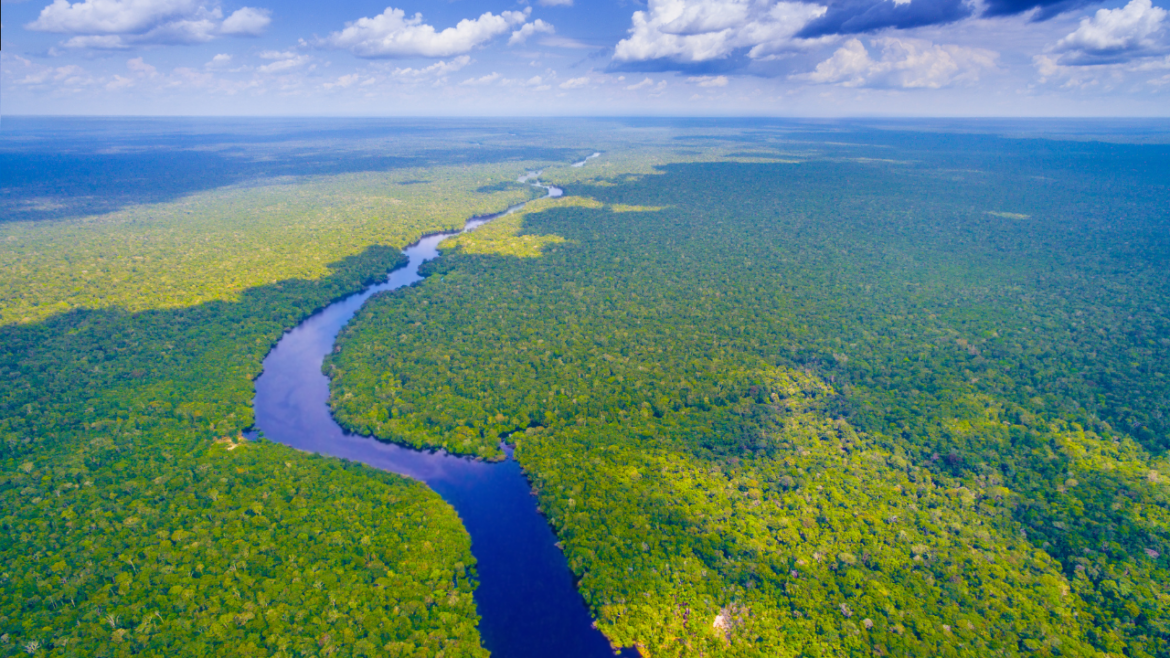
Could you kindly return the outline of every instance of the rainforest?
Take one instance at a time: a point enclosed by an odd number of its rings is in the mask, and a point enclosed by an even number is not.
[[[563,562],[568,594],[604,640],[597,656],[1083,656],[1151,658],[1170,654],[1170,145],[1155,124],[1098,121],[496,120],[25,120],[5,121],[0,150],[0,656],[540,656],[548,649],[493,643],[484,586],[496,554],[459,499],[427,478],[292,447],[257,423],[257,389],[269,350],[322,309],[378,283],[407,262],[403,247],[489,214],[490,222],[442,241],[416,283],[365,298],[324,357],[329,412],[354,443],[429,451],[482,468],[518,468]],[[564,191],[552,199],[533,180]]]

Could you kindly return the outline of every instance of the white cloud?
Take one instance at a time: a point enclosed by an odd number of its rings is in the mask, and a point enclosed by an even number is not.
[[[662,93],[668,84],[666,80],[661,80],[656,85],[651,78],[647,77],[638,83],[626,86],[625,89],[633,91],[644,89],[649,89],[652,96],[656,96]]]
[[[268,10],[243,7],[224,20],[219,6],[200,0],[86,0],[72,3],[67,0],[56,0],[44,8],[36,20],[26,25],[29,30],[75,35],[62,44],[68,48],[84,48],[114,50],[149,44],[189,44],[204,43],[220,36],[248,36],[260,34],[270,21]]]
[[[271,12],[266,9],[260,9],[248,7],[244,7],[232,13],[223,23],[221,27],[221,34],[237,36],[260,36],[271,22]]]
[[[1057,82],[1061,88],[1085,90],[1096,89],[1103,93],[1112,91],[1131,77],[1145,79],[1149,71],[1158,71],[1170,66],[1170,57],[1166,57],[1167,45],[1158,38],[1165,29],[1167,10],[1153,6],[1150,0],[1131,0],[1126,6],[1114,10],[1101,9],[1092,17],[1082,19],[1076,30],[1045,49],[1045,53],[1033,56],[1033,64],[1037,71],[1040,83]],[[1162,77],[1143,80],[1157,88],[1165,83]]]
[[[55,0],[42,10],[37,20],[25,26],[33,30],[61,33],[84,34],[138,34],[146,32],[160,25],[198,15],[211,15],[197,0],[86,0],[72,4],[66,0]]]
[[[513,32],[507,44],[512,45],[524,43],[530,36],[537,33],[554,34],[555,30],[554,26],[539,19],[530,23],[526,23],[519,29]]]
[[[204,65],[208,68],[222,68],[230,65],[233,59],[232,55],[221,53],[216,55]]]
[[[84,87],[100,84],[102,80],[93,76],[89,72],[77,65],[68,65],[60,67],[38,67],[23,78],[17,81],[18,84],[34,87],[39,87],[50,85],[55,89],[61,89],[69,91],[75,91]]]
[[[817,83],[838,83],[847,86],[858,86],[865,83],[872,68],[876,63],[869,58],[869,54],[860,40],[853,38],[840,48],[828,59],[818,64],[813,72],[792,77],[799,79],[804,79]]]
[[[549,69],[544,76],[538,75],[532,76],[526,79],[516,78],[509,78],[496,72],[476,78],[470,78],[458,83],[462,86],[485,86],[490,85],[504,87],[510,87],[533,88],[539,90],[546,90],[551,88],[549,83],[557,77],[556,71]]]
[[[1057,61],[1063,65],[1097,64],[1119,62],[1156,54],[1163,48],[1156,37],[1163,29],[1167,11],[1152,5],[1151,0],[1131,0],[1126,6],[1115,9],[1099,9],[1092,18],[1082,18],[1078,29],[1061,39],[1047,50],[1059,54]]]
[[[138,57],[127,60],[126,67],[130,73],[130,77],[125,77],[115,74],[112,80],[105,85],[107,90],[119,90],[135,86],[139,82],[145,80],[157,80],[160,76],[158,70],[153,66],[145,62],[142,57]]]
[[[461,85],[470,86],[481,86],[490,84],[501,78],[501,74],[494,72],[491,73],[478,78],[468,79],[460,83]]]
[[[688,82],[696,83],[701,87],[722,87],[727,85],[729,81],[726,76],[692,76],[687,78]]]
[[[982,69],[995,69],[998,54],[987,50],[950,45],[937,45],[928,41],[887,37],[872,40],[871,45],[881,46],[881,57],[875,61],[859,39],[850,39],[828,59],[820,63],[813,72],[791,77],[821,84],[838,84],[848,87],[863,86],[936,89],[961,81],[976,81]]]
[[[447,57],[466,53],[508,32],[513,26],[524,24],[531,9],[527,8],[523,11],[505,11],[498,15],[488,12],[475,19],[463,19],[453,27],[438,31],[432,26],[423,22],[422,15],[417,13],[408,19],[403,10],[388,7],[383,13],[372,18],[363,18],[347,24],[343,30],[331,34],[325,41],[328,45],[348,50],[356,56],[367,58],[386,58],[419,56],[428,57]]]
[[[469,55],[462,55],[447,61],[440,61],[423,68],[395,68],[391,73],[393,77],[410,79],[429,78],[439,78],[458,71],[470,64],[472,60]]]
[[[586,86],[590,83],[590,78],[586,76],[582,77],[574,78],[567,80],[558,86],[562,89],[574,89]]]
[[[62,43],[65,48],[74,49],[119,50],[125,50],[130,49],[132,45],[118,35],[91,35],[89,36],[77,36],[69,39]]]
[[[1039,75],[1039,82],[1043,84],[1052,81],[1061,81],[1060,87],[1064,89],[1089,89],[1094,87],[1107,90],[1112,89],[1113,83],[1122,81],[1123,67],[1118,65],[1104,66],[1066,66],[1060,63],[1059,58],[1044,54],[1033,57],[1033,63]]]
[[[372,78],[368,78],[358,73],[354,73],[341,76],[331,83],[324,83],[323,86],[327,91],[335,88],[348,88],[357,84],[371,84],[376,81]]]
[[[1126,62],[1118,62],[1096,65],[1063,65],[1058,57],[1043,54],[1033,57],[1033,64],[1037,70],[1040,83],[1059,82],[1062,89],[1098,89],[1104,92],[1111,92],[1131,78],[1135,78],[1155,87],[1160,87],[1170,83],[1170,74],[1148,79],[1150,72],[1156,74],[1170,69],[1170,56],[1156,57],[1142,57]]]
[[[159,74],[155,66],[145,63],[143,57],[139,57],[128,60],[127,64],[127,68],[131,71],[147,77],[154,77]]]
[[[207,89],[213,87],[217,82],[216,78],[212,74],[187,67],[177,67],[171,73],[171,79],[168,83],[168,86],[187,89]]]
[[[809,42],[793,38],[795,34],[812,20],[823,15],[828,8],[817,4],[768,0],[650,0],[648,10],[633,13],[630,36],[616,44],[614,59],[625,62],[669,59],[690,64],[724,58],[745,48],[749,57],[756,59],[804,46]]]
[[[128,78],[115,74],[112,80],[105,85],[107,90],[114,91],[130,87],[135,85],[136,81],[130,78]]]
[[[311,57],[291,51],[263,51],[258,55],[263,59],[270,60],[271,63],[259,67],[257,71],[264,74],[285,73],[303,67],[311,61]]]
[[[1165,70],[1170,69],[1170,55],[1168,55],[1159,59],[1147,60],[1142,62],[1134,67],[1134,70],[1144,71],[1153,70]]]

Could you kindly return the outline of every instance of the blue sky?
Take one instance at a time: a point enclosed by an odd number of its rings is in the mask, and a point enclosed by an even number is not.
[[[478,115],[1041,116],[1170,116],[1170,16],[1159,0],[647,0],[498,0],[320,2],[300,0],[3,0],[0,107],[4,114],[316,115],[407,116]]]

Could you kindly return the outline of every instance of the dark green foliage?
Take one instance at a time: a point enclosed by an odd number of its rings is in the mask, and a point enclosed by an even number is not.
[[[282,333],[321,306],[383,275],[402,257],[396,249],[377,247],[335,265],[333,275],[317,281],[292,280],[249,291],[239,303],[217,302],[171,311],[75,311],[40,324],[0,327],[0,359],[3,443],[0,448],[0,655],[116,656],[125,655],[444,655],[481,656],[472,591],[475,570],[469,539],[452,509],[425,486],[387,473],[305,454],[262,441],[237,444],[240,432],[252,424],[252,384],[264,355]]]
[[[335,265],[334,275],[318,281],[287,280],[266,288],[249,290],[240,302],[213,302],[189,308],[131,314],[120,310],[74,311],[40,324],[0,326],[0,378],[8,384],[0,391],[0,458],[12,459],[39,450],[64,447],[74,435],[89,430],[92,423],[184,422],[203,429],[204,437],[235,436],[251,425],[252,379],[259,374],[261,359],[285,330],[334,299],[374,281],[403,259],[397,249],[375,247]]]
[[[1170,309],[1166,149],[949,136],[860,134],[888,148],[859,151],[877,159],[825,158],[794,164],[700,164],[669,166],[664,174],[569,186],[567,193],[599,200],[606,208],[563,207],[525,216],[526,234],[563,237],[536,259],[454,252],[432,266],[432,279],[413,292],[376,298],[343,334],[340,352],[331,358],[335,409],[344,423],[392,440],[490,455],[501,433],[528,428],[516,454],[533,479],[599,622],[613,640],[644,645],[652,655],[725,652],[729,655],[1166,655],[1170,647],[1170,517],[1165,450],[1170,443]]]

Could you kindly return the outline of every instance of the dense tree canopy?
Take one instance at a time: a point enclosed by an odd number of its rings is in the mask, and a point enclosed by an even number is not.
[[[333,459],[315,457],[263,441],[244,442],[240,434],[252,425],[253,384],[264,356],[281,334],[330,301],[357,291],[403,261],[399,250],[420,235],[460,225],[468,216],[501,209],[532,194],[527,187],[510,183],[523,163],[495,163],[262,182],[94,217],[1,224],[0,253],[6,283],[0,305],[0,429],[0,655],[66,656],[183,655],[483,656],[473,595],[476,569],[469,536],[452,508],[422,484]]]
[[[432,278],[414,291],[374,299],[344,333],[330,362],[335,413],[345,424],[390,440],[489,456],[512,430],[525,466],[603,630],[619,643],[641,645],[652,655],[870,655],[1164,655],[1170,648],[1170,510],[1167,505],[1170,348],[1167,217],[1167,148],[939,135],[861,134],[870,145],[831,146],[790,163],[791,153],[757,148],[734,163],[672,165],[658,175],[590,178],[579,173],[565,191],[578,199],[524,217],[510,244],[498,233],[461,237],[462,246],[431,266]],[[525,238],[540,243],[539,253],[517,253]]]
[[[419,287],[373,298],[328,359],[335,414],[350,427],[385,439],[495,458],[501,436],[512,440],[600,627],[615,643],[640,646],[648,655],[939,655],[1162,656],[1170,652],[1170,380],[1168,150],[1156,147],[825,127],[744,126],[583,132],[518,127],[499,140],[545,140],[547,148],[527,151],[437,132],[397,143],[394,163],[339,150],[348,163],[304,165],[272,155],[283,178],[247,179],[212,171],[193,191],[113,199],[114,212],[83,217],[38,196],[57,182],[15,181],[0,207],[0,650],[0,655],[301,655],[482,656],[474,602],[475,560],[455,512],[424,486],[395,476],[239,437],[252,423],[253,380],[273,342],[310,313],[382,276],[414,238],[532,195],[513,179],[526,168],[605,151],[585,167],[546,170],[568,193],[455,240]]]
[[[337,265],[334,276],[312,282],[292,281],[248,292],[239,303],[217,302],[171,312],[76,311],[39,325],[0,327],[4,376],[1,508],[0,647],[33,655],[300,655],[322,653],[341,655],[481,655],[473,598],[474,564],[467,535],[453,510],[423,485],[392,475],[309,455],[265,442],[243,442],[239,433],[251,424],[251,382],[267,349],[284,330],[333,297],[358,288],[398,260],[397,250],[380,248]]]

